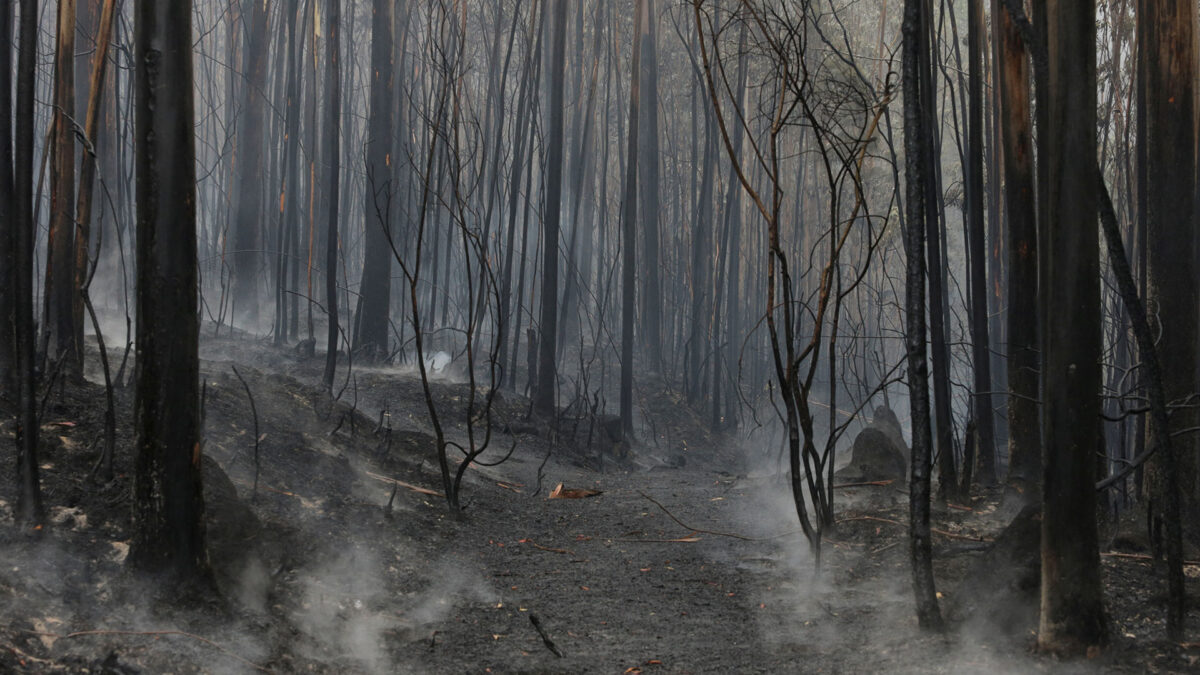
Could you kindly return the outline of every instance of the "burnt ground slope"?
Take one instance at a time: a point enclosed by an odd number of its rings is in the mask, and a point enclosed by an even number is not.
[[[118,390],[119,426],[115,479],[106,482],[93,469],[103,434],[103,387],[65,384],[48,398],[42,421],[42,479],[51,525],[36,539],[17,534],[12,524],[13,482],[0,484],[0,672],[138,673],[365,672],[1186,672],[1197,667],[1194,646],[1164,643],[1161,571],[1130,547],[1103,556],[1114,643],[1091,660],[1061,662],[1031,654],[1030,591],[1017,565],[988,551],[1012,514],[997,508],[999,495],[985,495],[969,508],[937,511],[935,555],[939,586],[953,628],[944,635],[920,634],[913,615],[907,559],[905,494],[898,483],[839,489],[838,529],[826,540],[820,576],[796,526],[787,486],[778,476],[734,461],[739,442],[702,433],[700,420],[661,392],[649,397],[667,443],[620,460],[608,456],[594,428],[554,434],[524,418],[526,400],[507,394],[496,403],[488,461],[512,452],[508,462],[465,472],[463,518],[446,510],[420,381],[401,369],[355,369],[336,404],[315,384],[321,364],[244,339],[209,342],[204,346],[205,479],[212,565],[220,594],[184,599],[127,571],[123,563],[130,537],[130,391]],[[446,380],[433,389],[452,439],[464,441],[468,386]],[[547,499],[558,484],[599,493],[580,499]],[[14,465],[11,443],[4,443],[3,462]]]

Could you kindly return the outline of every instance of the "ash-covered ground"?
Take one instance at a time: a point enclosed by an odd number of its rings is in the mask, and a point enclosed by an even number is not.
[[[592,421],[564,423],[556,433],[527,419],[528,400],[506,391],[496,399],[492,417],[475,419],[476,438],[490,428],[491,449],[478,459],[497,466],[474,466],[464,473],[462,517],[446,509],[424,390],[411,368],[355,368],[350,378],[340,369],[336,403],[318,385],[322,363],[244,336],[207,341],[202,347],[208,533],[217,594],[184,594],[139,577],[124,566],[131,532],[131,390],[117,390],[119,427],[114,480],[106,481],[95,467],[103,436],[104,390],[100,385],[62,383],[47,397],[42,419],[42,480],[50,524],[36,539],[17,534],[12,524],[13,482],[0,485],[0,671],[93,673],[694,672],[1182,672],[1197,669],[1197,645],[1164,642],[1162,570],[1136,547],[1135,526],[1114,526],[1106,541],[1119,547],[1103,557],[1114,645],[1090,659],[1063,663],[1032,653],[1036,588],[1030,589],[1017,542],[1006,559],[994,542],[1015,514],[996,493],[983,494],[970,507],[935,510],[935,566],[950,629],[940,636],[920,633],[915,622],[908,564],[906,490],[901,481],[838,489],[838,527],[825,540],[820,574],[799,528],[787,483],[772,453],[746,438],[707,434],[703,419],[668,390],[641,391],[641,409],[652,412],[660,443],[643,440],[624,458]],[[442,375],[432,388],[450,439],[466,445],[469,386]],[[578,499],[548,498],[558,485],[599,493]],[[12,441],[4,441],[3,462],[15,465]]]

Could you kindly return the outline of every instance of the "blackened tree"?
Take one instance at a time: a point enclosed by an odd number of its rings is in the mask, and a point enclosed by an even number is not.
[[[195,141],[193,121],[192,8],[191,0],[138,0],[135,6],[135,158],[137,189],[137,390],[135,408],[137,441],[134,489],[135,529],[129,562],[141,569],[189,582],[207,575],[201,470],[198,337]]]
[[[1096,153],[1096,75],[1095,4],[1087,0],[1056,0],[1047,6],[1048,82],[1048,127],[1045,131],[1048,203],[1045,239],[1048,277],[1039,289],[1044,316],[1055,318],[1045,328],[1042,388],[1045,408],[1042,439],[1044,449],[1041,584],[1041,606],[1038,647],[1047,652],[1080,653],[1106,642],[1107,632],[1100,575],[1095,493],[1096,449],[1100,447],[1101,325],[1098,212],[1094,157]]]

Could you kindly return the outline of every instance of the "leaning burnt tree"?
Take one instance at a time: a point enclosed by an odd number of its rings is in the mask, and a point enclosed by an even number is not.
[[[134,414],[137,433],[134,486],[134,534],[129,556],[131,564],[143,570],[191,583],[208,577],[201,474],[198,338],[199,334],[193,105],[191,0],[138,0],[135,6],[135,158],[137,189],[137,391]]]
[[[692,2],[703,78],[718,130],[738,182],[763,220],[767,230],[766,303],[761,322],[765,324],[780,401],[776,404],[785,426],[791,485],[796,512],[819,569],[823,535],[835,526],[833,484],[837,442],[849,422],[836,423],[837,374],[840,354],[837,348],[843,303],[861,284],[888,226],[885,218],[871,213],[863,179],[867,151],[892,98],[891,90],[875,93],[854,63],[847,44],[846,56],[826,59],[812,56],[824,50],[810,49],[809,38],[830,44],[806,2],[797,6],[742,0],[729,16],[718,17],[704,0]],[[793,251],[798,233],[785,232],[784,204],[790,183],[783,166],[800,141],[796,131],[810,136],[826,202],[814,220],[816,235],[807,235],[808,250]],[[753,50],[765,55],[770,74],[755,104],[745,104],[735,99],[722,52],[723,44],[738,44],[723,34],[730,26],[745,23]],[[745,153],[737,151],[731,133],[733,125],[744,125]],[[825,429],[819,429],[816,410],[828,406],[831,417]],[[869,401],[873,391],[857,399],[855,413]],[[818,384],[827,387],[825,402],[816,400]],[[855,257],[848,250],[851,243],[862,249]],[[818,373],[827,374],[828,382],[818,382]]]

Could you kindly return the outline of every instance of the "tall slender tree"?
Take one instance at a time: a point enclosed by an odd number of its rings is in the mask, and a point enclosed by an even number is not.
[[[918,37],[922,42],[919,51],[919,93],[922,99],[923,143],[919,146],[924,167],[923,177],[926,238],[926,256],[929,310],[928,319],[933,385],[933,418],[939,474],[938,497],[942,502],[955,496],[957,485],[950,383],[950,359],[947,335],[948,298],[943,244],[945,236],[943,199],[940,183],[940,143],[938,138],[936,81],[934,75],[937,53],[934,49],[932,1],[922,3],[922,30]]]
[[[135,407],[137,438],[134,486],[135,529],[129,561],[139,568],[190,583],[208,576],[201,474],[199,382],[195,160],[195,133],[193,121],[192,0],[137,0],[135,7],[135,156],[137,187],[137,391]]]
[[[983,178],[983,140],[985,133],[983,122],[983,84],[982,49],[984,26],[982,6],[983,0],[968,0],[969,85],[968,164],[968,204],[971,314],[972,354],[974,373],[974,405],[977,424],[977,447],[980,482],[988,486],[995,481],[995,459],[990,342],[989,337]],[[964,475],[970,476],[972,467],[963,466]],[[964,485],[964,495],[969,489],[970,485]]]
[[[340,28],[341,0],[329,0],[326,15],[327,54],[326,59],[326,104],[324,132],[324,153],[328,157],[325,183],[329,192],[326,198],[327,212],[325,262],[325,294],[328,322],[327,349],[323,381],[326,389],[332,391],[339,340],[339,325],[337,275],[339,240],[338,216],[339,212],[340,158],[341,61]]]
[[[80,169],[78,198],[76,209],[73,279],[73,312],[74,344],[83,345],[84,335],[84,296],[91,271],[90,248],[93,211],[93,198],[97,181],[97,146],[101,107],[104,100],[107,56],[116,6],[116,0],[104,0],[96,35],[96,46],[92,61],[92,70],[88,81],[84,133],[89,145],[84,148]]]
[[[289,271],[295,272],[299,262],[289,255],[300,232],[299,203],[302,197],[299,185],[299,167],[301,104],[299,91],[302,67],[301,58],[305,40],[303,26],[297,26],[301,13],[300,0],[288,0],[282,5],[287,27],[285,85],[285,117],[281,174],[283,181],[279,196],[280,211],[277,229],[275,259],[275,345],[284,345],[292,333],[289,321],[289,305],[296,296],[287,292],[287,278]],[[285,242],[294,243],[291,248]]]
[[[640,44],[640,81],[639,140],[640,190],[642,209],[641,229],[642,239],[642,281],[645,290],[641,295],[641,341],[654,367],[660,367],[662,358],[662,303],[659,240],[660,223],[659,172],[660,155],[658,125],[658,55],[657,16],[654,0],[646,0],[638,37]],[[692,349],[699,349],[699,344],[694,344]]]
[[[539,340],[538,379],[534,401],[534,409],[545,418],[555,415],[557,375],[556,350],[558,299],[559,234],[561,218],[564,145],[564,103],[565,51],[567,16],[567,0],[552,0],[551,29],[549,99],[547,104],[548,122],[546,145],[546,195],[542,245],[543,265],[541,319]]]
[[[16,216],[13,198],[12,77],[12,23],[14,19],[14,3],[10,0],[0,0],[0,267],[3,271],[0,277],[0,399],[16,400],[16,357],[14,316],[16,260],[15,244]]]
[[[257,330],[259,300],[258,293],[258,278],[262,259],[263,224],[264,156],[263,144],[267,101],[267,67],[270,36],[268,31],[270,0],[242,0],[239,23],[244,27],[242,39],[243,53],[241,60],[244,82],[241,88],[241,102],[237,124],[237,138],[233,160],[236,179],[232,187],[234,206],[232,228],[232,285],[237,314],[248,323],[251,330]]]
[[[371,74],[366,166],[366,188],[364,208],[365,247],[359,300],[356,313],[353,346],[354,350],[365,349],[382,358],[388,356],[389,334],[390,276],[393,258],[391,216],[399,195],[392,180],[394,103],[394,3],[390,0],[372,0]]]
[[[929,371],[926,351],[925,286],[926,187],[925,158],[928,124],[921,94],[922,32],[927,30],[922,0],[905,0],[902,25],[902,84],[904,96],[904,122],[906,218],[905,251],[907,260],[906,279],[906,319],[905,332],[912,427],[912,453],[910,467],[910,553],[918,619],[923,628],[937,630],[943,626],[937,601],[932,565],[932,551],[930,517],[932,442],[928,382]]]
[[[38,427],[36,413],[34,366],[35,348],[33,293],[34,221],[33,206],[34,113],[38,31],[36,0],[20,0],[20,37],[17,73],[17,97],[14,121],[13,205],[15,209],[12,237],[14,252],[14,337],[18,416],[17,435],[17,458],[18,497],[15,513],[17,522],[29,527],[40,525],[44,518],[38,472]]]
[[[75,137],[73,118],[75,107],[75,65],[76,0],[63,0],[58,3],[54,90],[53,131],[53,148],[51,156],[51,208],[45,292],[46,314],[43,326],[47,359],[52,363],[61,363],[62,371],[76,377],[82,374],[81,345],[75,345],[74,308],[74,270]]]
[[[622,275],[622,325],[620,391],[620,415],[623,431],[627,437],[633,435],[633,356],[635,303],[636,299],[636,245],[637,183],[638,170],[637,153],[639,132],[638,125],[640,105],[640,62],[641,50],[639,44],[635,42],[632,59],[629,100],[630,105],[621,231]],[[638,0],[635,9],[635,35],[640,34],[646,11],[646,0]]]

